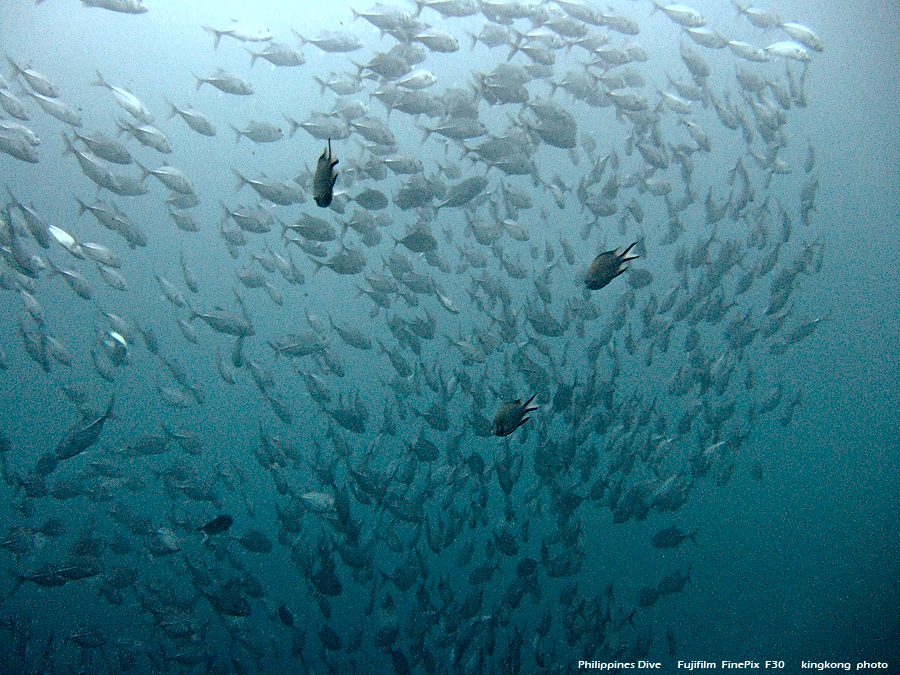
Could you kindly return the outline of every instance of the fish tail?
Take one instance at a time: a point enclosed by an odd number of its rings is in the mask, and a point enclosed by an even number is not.
[[[230,128],[234,131],[235,135],[235,145],[239,144],[242,134],[242,132],[233,125],[229,124]],[[241,187],[245,181],[242,180]]]
[[[310,256],[307,256],[310,260],[315,266],[315,269],[313,273],[315,275],[326,264]]]
[[[237,178],[238,182],[236,187],[236,191],[239,191],[245,185],[249,182],[242,175],[238,170],[233,168],[233,172]],[[239,141],[239,136],[238,139]]]
[[[275,360],[277,361],[280,355],[280,351],[277,345],[272,341],[267,341],[267,344],[271,347],[272,347],[275,353]]]
[[[138,167],[142,174],[141,180],[143,181],[152,171],[147,168],[135,160],[136,167]]]
[[[15,77],[21,70],[17,63],[7,54],[5,54],[5,57],[10,66],[13,70],[13,77]]]
[[[513,41],[509,42],[510,46],[515,48],[516,53],[520,49],[522,41],[525,39],[525,35],[519,31],[514,29],[511,29],[515,37]]]
[[[314,81],[319,84],[320,88],[320,95],[325,95],[326,83],[322,79],[316,76],[312,76]],[[293,131],[292,129],[291,135],[293,135]]]
[[[696,528],[693,532],[688,535],[688,538],[691,539],[695,546],[698,546],[696,539],[696,536],[699,531],[699,528]]]
[[[95,69],[96,77],[96,81],[92,82],[92,86],[109,87],[108,83],[105,81],[100,71]]]
[[[170,112],[167,119],[171,119],[181,112],[179,110],[168,98],[165,98],[166,103],[170,106]]]
[[[296,30],[292,28],[291,31],[300,43],[301,47],[305,46],[309,41],[300,33]]]
[[[23,585],[26,580],[26,577],[12,570],[11,573],[15,578],[15,582],[13,587],[7,595],[7,597],[11,596]]]
[[[12,205],[21,210],[22,206],[21,204],[12,192],[8,184],[6,186],[6,190],[12,202]]]
[[[67,135],[64,131],[61,131],[61,135],[64,141],[65,146],[62,152],[62,155],[71,154],[75,154],[76,150],[74,147],[73,142]]]
[[[218,48],[221,37],[223,32],[210,27],[205,25],[201,27],[214,36],[214,50]]]
[[[224,201],[220,200],[220,204],[222,208],[223,212],[223,216],[220,221],[220,225],[227,221],[231,214],[230,210],[224,202]]]
[[[78,217],[79,217],[89,208],[79,197],[75,196],[75,199],[78,205],[79,210]]]
[[[108,419],[113,416],[113,410],[116,399],[115,392],[111,397],[106,410],[104,414],[104,419]]]
[[[293,137],[298,129],[302,125],[295,120],[287,115],[283,115],[283,116],[290,126],[289,137]],[[322,90],[322,94],[324,94],[325,86],[321,80],[316,80],[320,83]]]
[[[204,79],[200,77],[191,71],[190,71],[196,81],[195,91],[199,90],[199,89],[202,85],[204,83]]]

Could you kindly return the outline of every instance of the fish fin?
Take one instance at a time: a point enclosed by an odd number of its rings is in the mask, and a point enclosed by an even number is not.
[[[97,79],[93,83],[92,81],[92,86],[96,86],[105,87],[109,88],[109,86],[98,69],[95,69]]]
[[[143,181],[152,171],[147,168],[135,160],[136,167],[138,167],[142,174],[141,180]]]
[[[201,28],[214,35],[214,50],[218,48],[221,37],[224,31],[220,31],[205,25]]]
[[[235,191],[239,191],[243,186],[249,184],[246,178],[242,176],[238,170],[232,167],[233,174],[234,173],[238,180],[237,187],[236,185]]]
[[[181,112],[179,110],[168,98],[165,98],[166,103],[170,106],[170,112],[167,119],[171,119]]]
[[[292,118],[287,115],[283,115],[286,121],[290,124],[291,128],[289,132],[289,137],[293,137],[298,129],[302,125]],[[319,80],[320,85],[322,89],[323,96],[325,87],[323,81]]]

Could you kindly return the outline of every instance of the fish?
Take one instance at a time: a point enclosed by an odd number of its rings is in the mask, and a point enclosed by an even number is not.
[[[285,44],[274,42],[269,42],[262,51],[255,52],[245,47],[251,58],[251,68],[254,66],[257,59],[261,58],[273,65],[279,67],[294,67],[302,65],[306,62],[304,55],[299,51]]]
[[[272,143],[282,139],[284,135],[281,128],[273,124],[265,122],[250,121],[243,130],[230,125],[235,134],[235,144],[239,143],[241,137],[246,137],[255,143]]]
[[[737,0],[731,0],[737,12],[737,17],[745,16],[751,24],[758,28],[765,30],[769,30],[778,27],[781,23],[781,19],[777,13],[768,9],[750,6],[746,7],[742,6]]]
[[[495,414],[492,425],[492,433],[499,437],[504,437],[509,435],[530,419],[529,413],[539,408],[533,402],[537,395],[533,394],[530,398],[523,402],[522,399],[517,399],[504,403],[500,406]]]
[[[22,161],[33,164],[38,163],[39,159],[38,155],[33,146],[23,134],[14,132],[12,133],[0,133],[0,151]]]
[[[59,462],[77,456],[92,447],[99,439],[106,421],[112,417],[115,400],[115,396],[113,396],[102,414],[91,419],[85,418],[78,424],[60,441],[55,450],[55,456]]]
[[[153,118],[143,103],[133,94],[125,89],[108,84],[98,70],[95,70],[96,76],[96,80],[91,84],[94,86],[105,87],[111,91],[119,105],[134,117],[139,123],[146,124],[153,124]]]
[[[675,4],[669,5],[662,5],[656,0],[652,0],[654,8],[652,12],[661,11],[670,19],[675,23],[685,28],[699,28],[706,25],[706,20],[701,14],[692,8],[684,5]]]
[[[359,37],[350,33],[329,31],[324,31],[315,38],[306,38],[294,29],[291,30],[302,44],[312,44],[324,52],[329,53],[349,53],[363,48],[363,44]]]
[[[287,608],[283,602],[278,609],[278,615],[280,620],[285,626],[292,627],[294,626],[294,619],[293,615]]]
[[[780,378],[779,356],[822,347],[813,336],[826,322],[799,309],[826,290],[816,278],[826,254],[819,207],[829,168],[813,151],[823,140],[805,126],[825,61],[772,12],[740,5],[735,27],[701,7],[653,2],[638,20],[585,0],[419,0],[357,10],[361,20],[289,42],[234,22],[207,29],[221,55],[200,41],[187,59],[226,67],[194,82],[183,58],[170,55],[166,79],[133,59],[117,59],[117,88],[73,61],[59,88],[39,73],[50,52],[33,51],[34,65],[0,83],[0,145],[14,168],[6,176],[12,194],[0,208],[0,288],[8,290],[13,332],[0,351],[0,368],[58,388],[80,411],[59,435],[75,434],[99,418],[92,389],[115,392],[118,422],[67,461],[53,446],[30,454],[16,423],[0,436],[0,477],[17,497],[1,546],[18,557],[13,582],[68,586],[66,596],[82,601],[85,622],[61,637],[125,670],[147,658],[156,669],[193,670],[229,659],[243,671],[274,655],[338,670],[364,651],[371,670],[423,671],[552,670],[559,653],[653,654],[649,608],[684,588],[690,573],[640,564],[616,596],[611,578],[585,585],[596,564],[585,548],[608,527],[681,509],[708,482],[724,488],[734,476],[760,479],[766,458],[753,438],[773,423],[790,426],[804,411],[804,393]],[[665,523],[650,529],[634,558],[695,557],[696,535]],[[86,34],[121,32],[137,55],[163,23],[84,12]],[[34,641],[27,611],[6,618],[18,654],[37,669],[54,654],[52,633]],[[85,516],[62,548],[48,545],[30,511],[59,515],[73,497]],[[233,639],[226,656],[215,654],[196,603],[205,598]],[[315,167],[283,159],[299,128],[325,149]],[[144,628],[139,643],[101,630],[126,609]],[[246,510],[245,527],[232,535],[193,513],[233,513]],[[264,569],[273,555],[303,577],[290,587],[270,583]],[[260,433],[229,446],[237,411],[251,411]],[[80,129],[33,111],[38,105],[63,114],[53,100],[85,118]],[[21,397],[21,422],[49,418],[42,398]],[[163,95],[193,84],[204,101],[178,107]],[[170,122],[157,125],[132,90],[164,106]],[[338,187],[332,147],[348,139]],[[48,5],[29,14],[37,30],[56,15]],[[230,286],[241,291],[230,307],[220,296]],[[323,212],[299,208],[312,193]],[[55,161],[57,147],[78,162]],[[122,198],[91,198],[100,188]],[[259,504],[274,503],[275,520]]]
[[[83,246],[70,234],[61,228],[54,225],[49,225],[47,229],[52,238],[64,248],[71,255],[77,259],[84,260],[86,256]]]
[[[591,290],[599,290],[605,287],[620,275],[627,271],[626,263],[639,257],[638,255],[628,256],[629,252],[636,246],[637,242],[630,244],[621,254],[616,250],[605,251],[599,254],[590,265],[584,279],[586,287]]]
[[[401,244],[412,252],[423,253],[434,251],[437,246],[437,242],[431,233],[426,230],[417,230],[400,239],[394,238],[395,245]]]
[[[151,174],[169,189],[175,192],[188,195],[195,194],[195,189],[190,179],[181,170],[171,166],[162,166],[156,169],[150,169],[135,161],[142,174],[142,179]]]
[[[227,514],[222,514],[202,525],[197,528],[198,531],[208,536],[212,536],[224,533],[228,531],[234,522],[233,517]]]
[[[328,144],[326,149],[320,156],[318,160],[313,180],[313,193],[314,199],[317,205],[322,208],[326,208],[331,205],[333,197],[333,189],[338,175],[334,168],[338,163],[339,160],[332,155],[331,144],[331,139],[328,139]]]
[[[171,154],[172,150],[172,145],[170,140],[163,131],[154,125],[149,123],[135,123],[129,120],[122,118],[118,118],[117,124],[121,132],[127,132],[135,139],[143,145],[154,149],[163,154]]]
[[[802,62],[808,62],[812,60],[810,53],[802,45],[792,42],[778,42],[768,45],[765,49],[766,53],[784,58]]]
[[[82,0],[83,6],[90,8],[100,8],[119,13],[138,15],[149,11],[147,7],[142,4],[141,0]]]
[[[21,75],[25,80],[31,89],[44,96],[50,98],[56,98],[60,95],[59,88],[44,75],[36,71],[29,67],[22,67],[7,54],[6,59],[13,70],[13,75]]]
[[[73,127],[79,127],[82,123],[82,118],[79,112],[60,99],[45,96],[36,91],[26,91],[25,93],[37,102],[40,107],[48,114],[57,119]]]
[[[266,30],[260,30],[256,32],[250,32],[241,28],[232,28],[219,30],[203,24],[202,29],[213,35],[214,41],[214,49],[218,48],[220,41],[223,36],[227,36],[244,43],[265,42],[272,40],[274,36]]]
[[[203,84],[209,84],[222,92],[234,95],[245,96],[252,95],[254,92],[253,84],[241,77],[219,68],[210,76],[205,78],[195,75],[196,85],[195,89],[198,91]]]
[[[19,98],[5,87],[0,87],[0,105],[6,113],[13,117],[23,121],[30,121],[30,115],[25,107]]]
[[[824,44],[821,38],[813,31],[810,28],[798,23],[789,22],[780,24],[781,29],[785,31],[789,36],[806,47],[814,51],[819,52],[824,51]]]
[[[51,234],[47,223],[35,210],[33,206],[24,204],[17,199],[8,185],[6,185],[7,193],[11,200],[12,206],[19,210],[25,220],[28,230],[36,242],[43,248],[49,248],[51,239]]]
[[[170,120],[177,115],[180,116],[191,129],[200,134],[208,137],[212,137],[216,135],[216,127],[205,115],[191,108],[184,110],[179,108],[166,98],[166,101],[170,107],[170,113],[168,117]]]
[[[380,191],[373,188],[368,188],[356,194],[353,198],[354,201],[368,211],[378,211],[387,208],[389,202],[386,196]]]
[[[79,131],[73,129],[73,134],[75,138],[83,142],[90,152],[97,157],[116,164],[127,165],[132,163],[133,159],[127,149],[116,139],[110,138],[100,132],[90,134],[77,132]]]
[[[255,335],[255,331],[252,325],[244,316],[218,308],[205,312],[199,312],[189,308],[191,321],[197,318],[201,319],[215,331],[221,333],[238,337],[249,337]]]
[[[678,548],[684,540],[691,539],[696,547],[696,535],[699,530],[697,529],[687,535],[677,526],[673,525],[656,532],[651,539],[653,546],[660,549],[667,548]]]

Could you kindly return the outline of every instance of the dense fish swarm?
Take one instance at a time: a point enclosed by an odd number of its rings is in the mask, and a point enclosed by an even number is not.
[[[39,71],[52,65],[11,53],[9,75],[0,81],[0,157],[9,197],[0,216],[4,310],[0,357],[7,392],[27,381],[46,408],[28,412],[56,439],[37,448],[7,433],[0,448],[6,519],[0,623],[20,672],[334,672],[519,673],[567,669],[581,659],[629,660],[664,652],[648,608],[685,588],[704,533],[673,517],[703,481],[723,489],[733,480],[761,480],[768,457],[753,441],[761,424],[789,425],[803,395],[768,377],[764,366],[813,334],[827,317],[805,316],[794,304],[821,268],[824,250],[816,235],[816,152],[803,127],[808,73],[823,42],[811,29],[756,7],[738,7],[738,19],[717,27],[685,4],[418,0],[348,13],[340,30],[264,31],[196,26],[209,60],[181,65],[182,82],[159,82],[160,91],[131,91],[102,63],[86,106],[67,101],[75,76],[57,85]],[[630,585],[599,577],[596,544],[605,530],[651,517],[658,531],[646,548],[679,549],[688,562]],[[80,624],[43,632],[22,598],[36,593],[78,605]],[[74,200],[21,177],[29,164],[65,173]],[[138,16],[120,20],[153,23],[155,14],[136,0],[84,0],[84,5]],[[51,2],[38,11],[69,11]]]

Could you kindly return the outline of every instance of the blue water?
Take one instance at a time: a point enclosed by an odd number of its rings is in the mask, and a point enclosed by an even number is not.
[[[890,3],[772,2],[784,20],[807,24],[825,39],[825,50],[813,55],[806,84],[808,106],[787,111],[787,147],[778,154],[793,170],[766,183],[738,131],[726,131],[712,110],[695,103],[691,118],[710,134],[713,152],[693,154],[695,203],[679,214],[685,233],[666,245],[669,217],[663,200],[623,183],[644,165],[638,152],[626,154],[631,126],[610,107],[590,108],[560,89],[553,97],[596,142],[598,157],[616,149],[621,160],[618,212],[580,236],[589,216],[574,192],[592,163],[583,145],[571,152],[541,144],[533,158],[544,182],[558,175],[569,188],[563,210],[530,178],[488,170],[489,188],[501,200],[501,181],[530,193],[535,205],[516,214],[531,241],[500,240],[504,256],[524,264],[528,278],[510,279],[490,249],[471,238],[462,208],[425,212],[450,272],[441,272],[410,253],[416,272],[430,275],[463,312],[449,314],[434,295],[420,295],[414,308],[397,295],[382,311],[356,290],[365,280],[315,269],[307,256],[272,233],[251,235],[234,260],[218,234],[221,206],[256,203],[249,187],[235,194],[233,169],[286,181],[313,168],[325,143],[303,131],[272,144],[235,143],[227,124],[306,118],[335,104],[310,78],[348,70],[395,44],[341,3],[325,8],[278,2],[147,3],[148,14],[131,16],[82,7],[75,1],[7,2],[0,10],[4,51],[57,84],[88,130],[114,135],[121,111],[109,90],[91,86],[96,71],[142,99],[175,149],[165,156],[121,137],[138,162],[182,168],[197,189],[199,233],[178,231],[165,212],[166,190],[151,176],[144,197],[98,197],[115,203],[148,235],[148,246],[135,249],[76,208],[75,196],[91,204],[97,189],[63,150],[60,134],[70,129],[27,99],[29,126],[42,138],[37,165],[0,155],[2,178],[16,197],[79,240],[103,243],[121,255],[128,292],[106,287],[93,265],[69,257],[59,246],[31,250],[86,275],[94,299],[83,301],[58,277],[42,274],[34,283],[46,331],[64,344],[74,361],[45,373],[25,352],[18,326],[35,327],[15,289],[1,291],[0,340],[8,368],[0,372],[7,471],[23,481],[81,418],[59,385],[84,382],[98,411],[115,395],[115,411],[94,448],[62,463],[45,481],[51,492],[102,460],[122,468],[120,479],[85,478],[80,497],[28,496],[14,479],[0,486],[4,549],[0,551],[0,671],[9,673],[144,672],[392,672],[395,662],[375,634],[395,622],[400,634],[392,644],[421,673],[426,645],[441,672],[510,672],[517,652],[524,672],[541,672],[535,652],[552,672],[576,671],[578,660],[661,662],[663,672],[676,672],[678,660],[784,661],[786,672],[799,672],[802,662],[884,662],[900,673],[900,565],[897,515],[900,276],[896,272],[900,215],[896,7]],[[541,561],[541,542],[559,534],[553,489],[538,482],[533,457],[552,442],[570,452],[572,425],[551,406],[559,382],[575,383],[576,400],[594,367],[585,351],[608,324],[623,296],[635,300],[613,342],[620,369],[613,390],[613,424],[574,451],[577,458],[595,446],[600,460],[585,482],[576,467],[557,476],[555,487],[585,496],[629,436],[638,450],[671,437],[656,474],[639,458],[624,485],[690,471],[689,456],[735,434],[747,435],[738,451],[693,484],[684,507],[615,525],[607,500],[582,502],[568,521],[580,527],[581,572],[571,578],[553,579],[538,565],[539,599],[528,592],[513,610],[502,603],[523,556]],[[681,279],[672,262],[714,234],[702,206],[710,185],[719,201],[728,196],[727,174],[740,156],[753,177],[757,207],[770,197],[769,240],[761,250],[747,245],[749,223],[725,218],[714,228],[718,242],[741,242],[748,270],[770,252],[780,236],[779,199],[795,224],[774,271],[756,281],[719,324],[697,322],[704,356],[736,367],[725,393],[672,395],[669,383],[684,364],[688,321],[674,322],[669,352],[650,352],[640,313],[653,293],[660,301]],[[391,512],[350,498],[352,515],[373,558],[368,574],[355,579],[333,548],[343,535],[316,513],[304,513],[299,533],[285,533],[277,515],[291,500],[275,488],[283,480],[292,494],[335,491],[314,468],[332,462],[335,484],[348,490],[352,481],[331,437],[336,433],[350,444],[353,469],[371,452],[370,469],[386,474],[405,466],[420,432],[441,449],[437,462],[419,464],[407,497],[420,496],[431,527],[454,511],[467,517],[458,539],[437,556],[428,547],[424,524],[392,523]],[[441,399],[425,383],[427,373],[468,373],[484,393],[486,419],[507,399],[535,394],[516,364],[520,351],[544,368],[539,412],[508,440],[465,433],[458,452],[485,460],[485,487],[448,447],[470,424],[474,399],[459,387],[448,403],[449,431],[430,430],[416,414]],[[275,359],[267,341],[310,330],[308,315],[352,326],[396,349],[387,319],[427,316],[437,319],[436,338],[422,341],[421,355],[399,346],[418,374],[402,383],[384,353],[352,349],[331,331],[327,339],[347,371],[340,378],[311,357]],[[244,297],[256,334],[245,342],[244,356],[270,370],[293,423],[280,421],[245,367],[230,386],[216,373],[216,349],[230,355],[233,340],[194,320],[200,343],[188,343],[174,321],[188,315],[163,298],[155,274],[171,279],[196,310],[237,309],[231,286]],[[644,237],[647,252],[631,266],[652,272],[652,285],[631,291],[625,275],[589,297],[601,315],[556,337],[537,336],[520,309],[537,300],[534,281],[552,261],[550,314],[563,321],[570,302],[584,297],[580,280],[594,256]],[[800,275],[782,335],[807,321],[828,316],[812,335],[777,355],[760,336],[743,353],[727,352],[722,328],[748,312],[762,326],[772,278],[811,244],[825,249],[820,272]],[[134,330],[127,360],[110,384],[96,374],[89,353],[109,327],[101,309],[155,330],[163,357],[181,362],[204,403],[187,394],[183,410],[165,406],[156,388],[177,385]],[[611,44],[641,43],[651,58],[630,65],[647,80],[641,91],[654,106],[667,77],[689,79],[678,52],[680,29],[648,3],[619,0],[615,7],[641,24],[637,37],[611,33]],[[348,30],[364,41],[364,49],[345,56],[303,46],[305,65],[277,69],[260,59],[252,69],[242,43],[224,36],[217,50],[201,25],[268,32],[294,46],[293,28],[310,38],[323,30]],[[431,53],[421,65],[437,75],[434,93],[469,84],[507,59],[509,49],[468,48],[484,18],[446,19],[426,7],[419,18],[460,39],[459,53]],[[462,268],[458,245],[484,252],[490,273],[508,288],[518,316],[516,342],[497,342],[481,364],[466,365],[450,341],[498,331],[499,303],[479,311],[472,280],[484,271]],[[455,161],[465,177],[486,173],[433,134],[425,144],[413,118],[395,110],[388,119],[402,154],[420,157],[429,176]],[[102,574],[50,588],[15,581],[48,565],[65,565],[77,540],[97,538]],[[263,289],[245,289],[234,276],[266,247],[294,258],[306,282],[291,286],[277,272],[266,275],[285,300],[279,307]],[[202,438],[202,454],[189,456],[173,443],[165,454],[127,459],[120,449],[163,424],[195,430]],[[299,371],[321,374],[336,405],[360,400],[369,413],[364,434],[343,430],[308,395]],[[367,273],[385,273],[394,242],[418,221],[416,213],[389,206],[380,244],[367,249],[351,229],[343,241],[367,255]],[[451,611],[440,599],[438,581],[447,581],[459,605],[478,588],[467,581],[472,568],[497,559],[500,563],[473,618],[448,635]],[[341,175],[336,190],[354,195],[368,185],[394,197],[404,177],[352,178],[362,151],[354,137],[333,143]],[[691,4],[727,37],[764,46],[784,37],[737,20],[730,4],[699,1]],[[260,583],[246,618],[217,614],[202,592],[246,574]],[[115,505],[171,531],[181,551],[158,557],[108,514]],[[333,557],[343,592],[325,601],[296,565],[306,555],[320,564],[320,549]],[[691,46],[711,64],[710,88],[740,101],[732,54]],[[809,226],[801,224],[799,196],[807,143],[815,146],[819,192]],[[564,618],[582,602],[609,617],[592,639],[567,640]],[[192,501],[159,475],[189,465],[220,502]],[[194,82],[219,67],[251,80],[256,94],[238,98]],[[215,138],[202,137],[168,114],[167,98],[205,113],[219,128]],[[256,461],[261,434],[288,442],[297,455],[272,472]],[[155,614],[166,596],[196,622],[188,637],[168,635]],[[639,594],[676,570],[691,571],[685,589],[642,608]],[[523,472],[506,505],[493,468],[506,451],[523,459]],[[500,135],[522,107],[480,104],[478,118]],[[27,536],[35,548],[17,555],[10,540],[38,528],[51,516],[66,524],[61,537]],[[288,224],[306,213],[338,222],[347,217],[318,209],[310,199],[304,205],[265,207]],[[672,523],[698,536],[677,549],[655,549],[649,539]],[[231,533],[205,544],[194,529],[223,512],[235,516]],[[137,572],[116,606],[100,593],[116,568]],[[272,553],[247,552],[235,539],[254,528],[274,542]],[[750,418],[750,410],[779,382],[786,392],[775,411]],[[504,526],[519,540],[516,557],[486,551]],[[577,47],[556,52],[554,80],[586,58]],[[704,418],[732,401],[736,411],[714,439]],[[668,144],[690,140],[668,111],[659,128]],[[412,589],[402,591],[386,578],[405,565],[418,570]],[[605,346],[596,363],[598,384],[609,381],[616,361]],[[326,623],[342,638],[344,649],[326,652],[318,633]],[[200,279],[199,294],[187,291],[180,268],[181,253]],[[372,80],[356,98],[385,120]],[[633,197],[645,211],[644,224],[619,222]],[[665,170],[676,200],[684,191],[678,165]],[[397,436],[379,436],[386,407],[397,421]],[[788,425],[779,423],[788,398],[803,395]],[[194,582],[185,561],[210,573],[214,584]],[[558,602],[568,581],[578,581],[574,605]],[[532,98],[551,94],[539,77],[526,85]],[[634,429],[635,418],[656,402],[649,427]],[[736,268],[721,285],[728,300],[742,271]],[[784,65],[777,59],[757,69],[781,79]],[[678,437],[675,426],[687,413],[695,418],[690,431]],[[564,262],[560,237],[575,247],[575,265]],[[348,652],[345,642],[362,627],[361,648]],[[291,629],[277,618],[283,603],[295,618]],[[385,542],[394,533],[408,548],[397,554]],[[456,564],[465,545],[475,545],[469,565]],[[535,630],[548,610],[552,626],[543,638]],[[423,614],[438,620],[416,640]],[[702,280],[702,268],[688,270],[691,290]],[[487,224],[493,217],[484,203],[473,212]],[[119,536],[132,546],[117,554],[110,545]],[[586,417],[607,411],[598,395]],[[468,631],[475,636],[460,654],[457,641]],[[417,607],[417,591],[429,597],[430,611]],[[77,645],[89,633],[100,646]],[[716,483],[733,460],[733,476]]]

